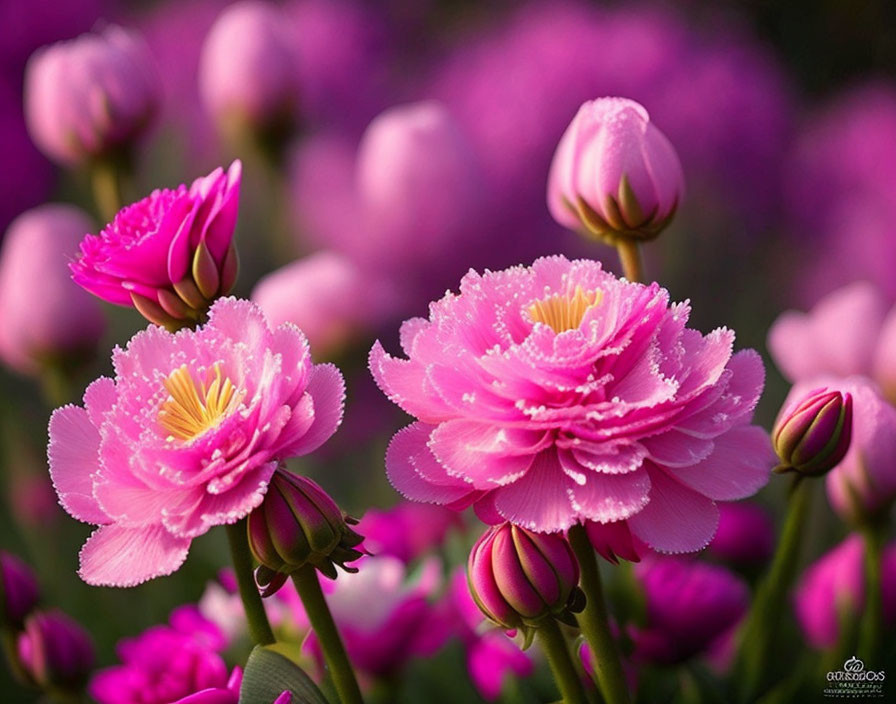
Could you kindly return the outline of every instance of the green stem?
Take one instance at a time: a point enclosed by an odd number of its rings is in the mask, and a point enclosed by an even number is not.
[[[582,683],[578,676],[565,640],[558,624],[552,617],[548,617],[537,626],[536,631],[540,646],[546,655],[552,672],[561,694],[563,704],[586,704],[587,701]]]
[[[263,603],[254,579],[252,564],[252,558],[247,537],[247,518],[226,526],[227,534],[239,592],[246,614],[250,636],[253,641],[259,645],[265,645],[274,644],[276,640],[268,620]]]
[[[796,575],[804,525],[810,509],[812,483],[797,475],[791,488],[788,512],[777,549],[768,572],[757,587],[756,594],[741,635],[740,651],[735,669],[736,675],[735,680],[740,688],[740,701],[754,702],[763,685],[763,678],[772,660],[776,635],[787,606],[787,595]]]
[[[91,165],[91,182],[94,198],[100,217],[107,223],[112,221],[123,205],[123,200],[121,178],[121,168],[117,159],[109,158],[98,160]]]
[[[640,251],[640,245],[636,240],[629,238],[620,238],[616,243],[616,247],[619,255],[625,277],[632,282],[644,282],[644,273]]]
[[[865,591],[865,607],[861,622],[858,649],[859,655],[866,660],[870,660],[879,655],[882,636],[881,627],[883,622],[882,599],[882,567],[881,563],[884,538],[883,531],[876,526],[865,526],[862,530],[864,545]]]
[[[576,618],[591,651],[594,668],[599,687],[607,704],[628,704],[629,698],[624,673],[614,640],[609,625],[609,619],[603,595],[603,590],[595,552],[582,525],[578,524],[569,529],[568,538],[579,563],[581,574],[581,586],[586,598],[586,608]]]
[[[303,604],[311,626],[318,640],[335,687],[342,704],[363,704],[361,692],[339,633],[323,595],[315,568],[310,565],[306,565],[291,575]]]

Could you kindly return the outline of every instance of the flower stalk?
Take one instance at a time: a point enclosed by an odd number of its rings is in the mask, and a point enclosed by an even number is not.
[[[267,645],[275,643],[276,639],[271,628],[263,603],[254,579],[251,553],[249,548],[246,529],[247,519],[245,518],[236,523],[227,525],[226,529],[240,596],[245,610],[250,636],[257,645]]]
[[[644,283],[644,272],[639,241],[629,238],[619,238],[616,242],[617,253],[618,252],[625,277],[631,282]]]
[[[548,660],[553,675],[562,697],[563,704],[586,704],[587,700],[582,682],[579,677],[565,639],[557,621],[552,617],[547,617],[536,629],[537,639]]]
[[[882,580],[882,552],[886,534],[881,525],[872,524],[863,526],[862,535],[864,546],[865,596],[865,607],[860,625],[858,651],[860,657],[870,660],[879,654],[882,639],[883,609]]]

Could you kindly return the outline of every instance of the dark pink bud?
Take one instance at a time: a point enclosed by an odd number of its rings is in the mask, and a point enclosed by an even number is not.
[[[568,542],[562,535],[534,533],[505,522],[486,531],[473,547],[468,563],[468,583],[474,600],[485,615],[502,627],[511,629],[537,625],[543,618],[554,617],[568,621],[571,608],[579,601],[577,585],[579,576],[578,564]]]
[[[355,549],[364,539],[348,526],[354,520],[347,517],[323,489],[311,480],[279,468],[275,473],[262,504],[248,516],[248,536],[251,549],[260,564],[255,577],[267,596],[274,593],[284,582],[286,577],[307,564],[311,564],[328,577],[335,579],[337,565],[348,571],[357,571],[344,564],[360,558],[362,553]]]
[[[90,636],[82,626],[59,610],[35,612],[26,620],[24,633],[20,635],[18,643],[19,657],[26,671],[35,683],[46,689],[58,689],[75,692],[82,690],[95,663],[94,649]]]
[[[3,624],[18,630],[22,627],[26,618],[35,607],[39,599],[39,591],[36,579],[30,568],[15,556],[5,552],[0,552],[0,614],[3,620]]]
[[[811,392],[788,408],[779,416],[773,431],[773,442],[780,461],[777,472],[795,471],[806,476],[819,476],[825,474],[843,459],[849,448],[852,432],[852,395],[822,388]]]

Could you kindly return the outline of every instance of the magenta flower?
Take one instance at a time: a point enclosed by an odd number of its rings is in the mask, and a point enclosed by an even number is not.
[[[719,527],[708,549],[709,553],[718,558],[738,566],[750,566],[761,565],[771,558],[775,545],[775,527],[768,511],[757,504],[749,502],[725,503],[718,504],[720,514]]]
[[[392,358],[377,342],[370,355],[371,372],[388,397],[418,419],[394,437],[385,458],[391,483],[409,499],[461,508],[475,504],[479,516],[491,524],[506,520],[536,532],[557,532],[587,520],[605,523],[626,520],[633,535],[659,550],[679,552],[704,548],[715,531],[718,514],[714,501],[747,497],[766,483],[774,460],[766,432],[748,423],[763,385],[763,367],[754,351],[731,352],[735,334],[723,327],[706,336],[685,327],[690,310],[686,304],[669,305],[668,293],[657,285],[632,284],[603,271],[598,262],[551,257],[500,272],[467,273],[459,291],[431,304],[429,319],[412,319],[402,325],[401,343],[409,359]]]
[[[428,504],[402,502],[387,510],[370,509],[366,512],[356,528],[357,532],[364,536],[364,549],[375,555],[390,555],[408,563],[442,544],[446,536],[451,529],[460,525],[459,516],[454,512],[439,506]]]
[[[225,174],[220,168],[205,177],[196,179],[188,189],[184,184],[173,190],[157,190],[142,200],[123,209],[99,235],[87,235],[81,244],[79,257],[70,264],[74,280],[85,289],[111,303],[135,307],[152,322],[167,325],[173,321],[196,320],[207,308],[212,299],[227,293],[235,281],[237,269],[236,252],[232,243],[237,216],[242,163],[235,161]]]
[[[50,420],[48,452],[51,476],[63,507],[76,519],[100,526],[81,550],[81,577],[91,585],[130,586],[176,570],[186,557],[191,540],[216,525],[236,522],[261,503],[271,477],[282,459],[310,453],[334,433],[341,420],[344,395],[343,377],[333,365],[313,365],[306,339],[295,326],[285,325],[271,331],[257,305],[227,297],[213,304],[206,326],[173,334],[152,326],[134,336],[125,350],[117,348],[113,354],[115,379],[101,377],[86,388],[83,407],[70,405],[56,410]]]
[[[819,650],[836,646],[844,616],[854,620],[859,618],[864,607],[865,593],[863,566],[864,546],[861,536],[854,533],[807,568],[794,593],[794,603],[797,619],[810,645]],[[896,624],[896,543],[892,543],[884,549],[882,560],[882,593],[884,622],[890,626]]]
[[[55,609],[47,612],[35,611],[26,619],[23,631],[18,634],[17,647],[19,659],[31,680],[43,688],[80,692],[95,664],[95,651],[91,637],[84,627],[61,611]]]

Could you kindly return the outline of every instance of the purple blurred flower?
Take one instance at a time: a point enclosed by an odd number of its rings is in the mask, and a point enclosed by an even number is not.
[[[0,252],[0,334],[0,358],[10,366],[24,373],[37,373],[45,363],[93,351],[106,326],[99,303],[80,289],[71,280],[68,266],[69,254],[77,249],[77,243],[93,227],[87,215],[72,205],[46,204],[20,215],[10,226]]]
[[[745,614],[749,601],[749,592],[745,583],[726,569],[692,560],[659,556],[646,559],[634,566],[635,575],[644,590],[647,608],[646,626],[634,630],[635,660],[660,664],[672,664],[681,662],[702,652]]]
[[[35,607],[39,599],[39,590],[36,578],[31,568],[17,557],[4,551],[0,551],[0,623],[7,627],[18,629],[22,627],[26,618]]]
[[[815,648],[822,649],[830,648],[836,645],[844,618],[853,621],[859,617],[864,607],[865,592],[863,568],[864,545],[861,536],[854,533],[807,568],[796,588],[793,596],[797,619],[809,643]],[[884,623],[890,626],[896,624],[896,543],[892,543],[884,549],[882,561],[882,590]]]
[[[30,677],[43,688],[54,688],[78,692],[83,687],[95,662],[94,648],[89,634],[82,626],[59,610],[35,612],[26,619],[24,631],[18,638],[18,652],[21,663]]]
[[[709,553],[720,559],[738,566],[750,566],[761,565],[770,559],[775,547],[775,530],[773,521],[767,511],[757,504],[748,502],[719,502],[718,506],[720,514],[719,525],[716,533],[708,548]]]
[[[431,550],[440,546],[450,529],[461,525],[461,519],[458,513],[440,506],[403,501],[387,510],[370,509],[366,512],[356,528],[357,532],[364,536],[364,548],[374,555],[389,555],[397,558],[407,564]]]
[[[70,164],[106,157],[128,147],[147,130],[156,112],[161,90],[155,66],[143,39],[117,26],[108,26],[102,33],[85,35],[38,50],[27,63],[25,82],[25,113],[30,134],[39,148],[53,160]]]

